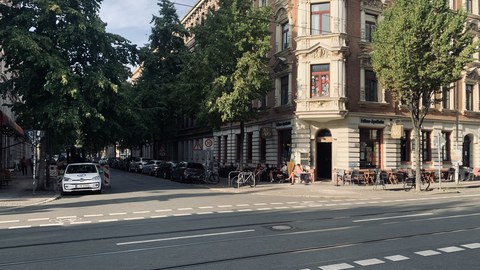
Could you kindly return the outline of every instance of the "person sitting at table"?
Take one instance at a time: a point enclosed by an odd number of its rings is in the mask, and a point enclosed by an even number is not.
[[[300,179],[300,176],[303,171],[302,166],[298,163],[290,175],[291,176],[287,179],[291,181],[291,185],[294,185],[296,178]]]

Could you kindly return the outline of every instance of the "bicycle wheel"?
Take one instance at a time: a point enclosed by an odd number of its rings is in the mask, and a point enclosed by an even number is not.
[[[232,179],[231,184],[234,188],[237,188],[239,185],[239,181],[238,176],[234,176]]]
[[[218,184],[220,180],[218,175],[216,174],[211,174],[208,178],[208,182],[212,184]]]
[[[413,181],[415,180],[409,179],[405,179],[404,184],[404,190],[407,191],[408,191],[413,188]]]

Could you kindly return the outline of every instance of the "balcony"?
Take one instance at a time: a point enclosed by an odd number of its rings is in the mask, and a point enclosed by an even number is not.
[[[299,119],[307,121],[314,121],[325,122],[344,119],[347,113],[346,105],[347,99],[343,97],[333,97],[329,98],[318,98],[296,99],[296,111],[295,113]]]

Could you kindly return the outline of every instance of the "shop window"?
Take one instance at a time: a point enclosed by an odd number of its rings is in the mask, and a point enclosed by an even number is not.
[[[286,105],[288,104],[289,90],[289,77],[290,76],[286,75],[282,77],[281,76],[280,83],[281,101],[281,105]]]
[[[381,130],[375,129],[360,129],[360,168],[379,168],[381,165],[380,154],[381,134]]]
[[[410,162],[411,160],[411,130],[404,130],[405,136],[401,138],[401,162]]]
[[[466,87],[466,99],[465,110],[472,111],[473,109],[473,85],[469,84],[467,84]]]
[[[431,152],[432,154],[431,147],[431,131],[422,131],[421,134],[422,138],[421,139],[422,160],[425,161],[431,161]]]
[[[451,146],[450,136],[451,138],[451,132],[442,132],[441,135],[444,139],[445,140],[445,144],[441,147],[441,157],[442,161],[451,161],[450,144]]]
[[[374,102],[378,102],[378,82],[376,76],[374,72],[370,70],[365,70],[365,100],[368,101]]]
[[[321,64],[317,65],[312,65],[311,68],[311,97],[328,97],[330,96],[329,89],[329,64]]]
[[[330,4],[328,3],[319,3],[317,4],[312,4],[311,7],[311,35],[315,35],[326,34],[330,33]]]

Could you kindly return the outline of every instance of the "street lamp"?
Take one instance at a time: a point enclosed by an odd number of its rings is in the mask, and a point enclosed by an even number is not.
[[[43,130],[27,130],[27,135],[31,142],[33,146],[34,155],[33,156],[33,194],[35,194],[36,184],[37,186],[36,177],[36,168],[37,150],[38,144],[39,144],[45,133]]]

